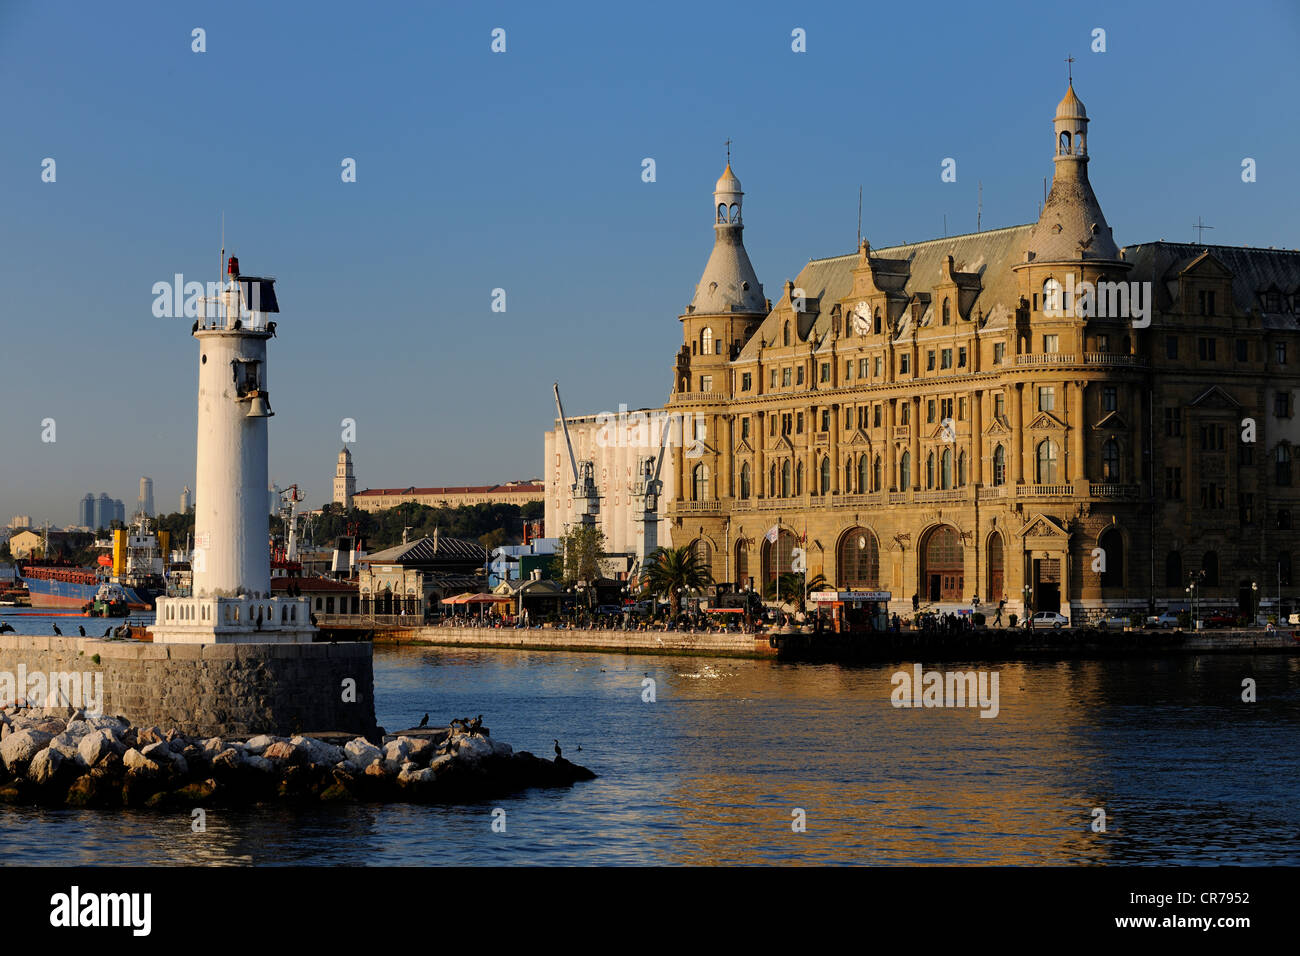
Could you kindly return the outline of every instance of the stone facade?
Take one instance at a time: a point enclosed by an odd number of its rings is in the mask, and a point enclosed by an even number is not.
[[[1292,602],[1292,522],[1300,503],[1295,395],[1300,386],[1300,252],[1159,242],[1118,248],[1088,181],[1087,115],[1071,87],[1053,119],[1055,182],[1037,223],[881,249],[864,242],[854,255],[810,261],[773,306],[757,307],[752,269],[740,243],[740,186],[729,168],[715,191],[715,248],[683,323],[668,410],[703,419],[703,456],[676,458],[668,540],[695,545],[718,581],[763,584],[794,567],[796,548],[804,550],[809,575],[823,574],[832,585],[892,592],[891,610],[963,604],[1008,602],[1007,611],[1057,610],[1078,621],[1189,600],[1191,580],[1202,603],[1236,611]]]
[[[103,674],[103,713],[127,717],[136,726],[156,725],[205,736],[241,736],[259,733],[280,734],[338,731],[361,734],[373,733],[375,723],[372,650],[368,643],[162,645],[131,641],[108,641],[89,638],[4,635],[0,637],[0,671],[16,674],[21,663],[28,672],[90,672]],[[345,702],[343,681],[355,680],[355,702]]]

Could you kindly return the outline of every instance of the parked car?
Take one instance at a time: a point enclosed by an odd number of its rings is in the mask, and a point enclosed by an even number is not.
[[[1158,628],[1178,628],[1180,625],[1180,617],[1179,613],[1172,611],[1166,611],[1157,616],[1149,616],[1146,620],[1148,626]]]
[[[1122,631],[1128,626],[1129,622],[1127,618],[1119,615],[1109,615],[1102,618],[1096,622],[1096,627],[1101,630],[1109,630]]]
[[[1033,615],[1031,621],[1033,627],[1036,628],[1046,627],[1059,628],[1070,625],[1067,617],[1057,612],[1045,611],[1040,611]]]
[[[1208,628],[1213,628],[1232,627],[1236,625],[1237,621],[1236,616],[1221,612],[1209,615],[1204,621],[1204,626]]]

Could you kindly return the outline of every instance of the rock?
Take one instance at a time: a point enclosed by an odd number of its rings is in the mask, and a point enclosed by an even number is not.
[[[308,762],[315,765],[332,766],[344,760],[346,756],[342,748],[308,737],[295,736],[290,739],[290,743],[304,754]]]
[[[398,772],[405,761],[409,750],[409,738],[399,738],[385,744],[383,751],[384,766],[391,772]]]
[[[87,719],[87,723],[94,729],[106,729],[115,731],[119,736],[127,730],[130,725],[124,718],[113,716],[100,716]]]
[[[299,755],[299,749],[286,741],[276,741],[265,748],[261,756],[271,761],[280,762],[294,761]]]
[[[467,735],[459,739],[456,754],[458,759],[474,762],[492,755],[494,751],[493,743],[487,738]]]
[[[73,735],[67,731],[53,737],[48,747],[59,752],[63,757],[76,760],[78,753],[80,738]]]
[[[202,749],[208,752],[212,757],[224,750],[226,746],[220,737],[212,737],[202,742]]]
[[[107,754],[114,753],[120,755],[124,753],[126,749],[110,729],[97,729],[83,737],[78,746],[79,762],[84,766],[93,768],[96,764],[102,761]]]
[[[61,733],[65,730],[66,725],[64,720],[51,718],[40,721],[33,725],[32,729],[39,730],[54,735]]]
[[[435,746],[432,740],[425,738],[399,738],[409,740],[407,758],[419,764],[427,764],[435,754]]]
[[[264,734],[250,738],[247,742],[245,746],[247,752],[256,755],[263,755],[266,750],[276,742],[276,738]]]
[[[47,748],[37,752],[30,762],[28,776],[31,781],[39,785],[45,785],[53,780],[62,762],[66,758],[58,751]]]
[[[428,769],[435,774],[443,771],[453,764],[455,759],[452,755],[444,754],[434,758],[431,762]]]
[[[7,722],[0,726],[0,741],[2,741],[14,732],[10,723]]]
[[[94,730],[90,723],[84,719],[75,719],[69,721],[64,732],[77,740]]]
[[[10,734],[0,744],[0,757],[7,769],[13,771],[17,767],[26,767],[38,752],[46,748],[53,738],[52,734],[33,729],[22,729]]]
[[[400,786],[417,786],[422,784],[426,784],[432,781],[434,773],[430,768],[416,769],[414,765],[410,765],[411,769],[404,769],[397,775],[397,781]]]
[[[388,772],[383,761],[377,759],[366,766],[363,772],[365,776],[372,777],[383,778],[387,776]]]
[[[217,780],[209,778],[205,780],[188,783],[169,794],[169,802],[192,806],[210,801],[218,790]]]
[[[273,773],[276,769],[275,763],[263,756],[250,755],[244,758],[245,764],[259,771],[266,773]]]
[[[237,750],[231,747],[227,747],[211,759],[212,766],[214,770],[236,770],[244,761],[244,759]]]
[[[147,776],[155,775],[161,772],[162,767],[157,761],[146,756],[140,751],[134,748],[129,748],[123,757],[123,762],[129,772]]]
[[[146,745],[141,751],[143,756],[157,763],[161,766],[169,766],[176,773],[184,776],[189,770],[183,756],[173,750],[170,742],[164,740]]]
[[[348,760],[359,769],[364,769],[377,760],[383,760],[383,750],[371,744],[363,738],[359,737],[347,742],[344,746],[344,751]]]
[[[137,743],[141,748],[149,744],[160,742],[166,739],[162,730],[156,726],[137,729]]]

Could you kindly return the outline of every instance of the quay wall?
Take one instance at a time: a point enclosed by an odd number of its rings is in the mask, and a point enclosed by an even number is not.
[[[376,631],[375,642],[416,643],[456,646],[632,653],[673,654],[732,657],[757,657],[774,655],[766,636],[735,633],[693,633],[683,632],[528,628],[460,628],[433,626]]]
[[[155,725],[199,736],[243,736],[261,733],[281,735],[333,731],[370,735],[375,729],[372,646],[368,643],[235,644],[159,644],[91,638],[0,634],[0,672],[17,675],[21,663],[27,672],[102,673],[103,714],[124,716],[137,726]],[[344,680],[355,680],[355,701],[344,701]]]
[[[1122,655],[1130,656],[1238,652],[1300,652],[1300,643],[1293,639],[1291,630],[1268,632],[1258,629],[1201,631],[1197,632],[1153,631],[1104,632],[1082,629],[1040,630],[1028,633],[1021,629],[992,629],[953,635],[908,630],[871,639],[863,635],[858,651],[870,654],[874,649],[886,657],[909,651],[950,651],[994,660],[1028,656],[1080,657]],[[431,626],[412,628],[376,628],[373,632],[375,643],[420,644],[475,647],[762,658],[777,656],[766,635],[575,629],[456,628]]]

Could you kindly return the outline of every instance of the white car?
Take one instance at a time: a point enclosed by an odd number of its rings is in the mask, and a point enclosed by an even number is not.
[[[1127,627],[1129,623],[1127,619],[1118,615],[1109,615],[1099,619],[1096,623],[1096,627],[1101,630],[1109,630],[1122,631]]]
[[[1061,628],[1069,625],[1069,621],[1067,617],[1057,612],[1045,611],[1041,611],[1034,614],[1031,619],[1032,626],[1036,628],[1043,627]]]
[[[1172,611],[1165,611],[1159,615],[1147,618],[1147,625],[1151,627],[1160,628],[1178,628],[1180,625],[1179,621],[1180,615]]]

